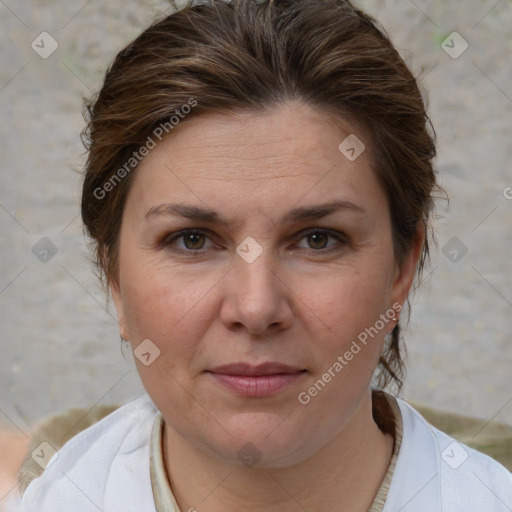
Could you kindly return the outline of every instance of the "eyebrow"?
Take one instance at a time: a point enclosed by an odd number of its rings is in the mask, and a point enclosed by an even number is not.
[[[350,201],[339,199],[327,203],[295,208],[283,215],[278,221],[278,225],[282,226],[288,223],[303,221],[308,220],[319,219],[343,210],[347,210],[362,214],[366,213],[362,207]],[[179,216],[193,220],[222,225],[229,227],[229,222],[221,217],[213,210],[185,204],[177,204],[165,203],[153,207],[149,209],[145,216],[147,220],[153,216],[164,215]]]

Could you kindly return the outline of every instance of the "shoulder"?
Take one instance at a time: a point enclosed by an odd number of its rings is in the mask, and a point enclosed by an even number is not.
[[[126,404],[72,438],[57,452],[52,451],[51,446],[43,446],[50,454],[44,454],[46,468],[41,476],[31,482],[22,497],[22,511],[55,512],[67,510],[70,504],[76,504],[77,509],[84,511],[100,509],[106,511],[111,510],[110,502],[116,499],[119,507],[120,488],[127,490],[122,493],[121,502],[130,499],[137,501],[151,489],[148,463],[146,472],[143,464],[149,460],[149,442],[153,426],[158,410],[146,394],[139,398]],[[134,480],[136,485],[130,485],[130,479]]]
[[[468,512],[485,510],[489,512],[504,510],[512,506],[512,474],[503,466],[490,457],[471,448],[432,426],[418,411],[401,399],[397,399],[403,422],[403,438],[386,505],[385,511],[396,510],[421,512],[461,510]]]

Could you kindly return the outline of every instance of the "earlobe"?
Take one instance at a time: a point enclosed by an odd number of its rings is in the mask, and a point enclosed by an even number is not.
[[[120,290],[119,283],[112,283],[110,286],[110,291],[114,305],[116,310],[118,326],[120,336],[124,340],[129,340],[130,336],[126,327],[126,322],[122,300]]]

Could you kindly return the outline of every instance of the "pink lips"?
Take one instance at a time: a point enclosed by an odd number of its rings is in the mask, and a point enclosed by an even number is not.
[[[244,363],[238,363],[220,366],[208,371],[220,384],[243,396],[250,397],[263,397],[272,395],[276,393],[294,382],[305,373],[304,369],[290,366],[278,363],[266,363],[256,366]]]

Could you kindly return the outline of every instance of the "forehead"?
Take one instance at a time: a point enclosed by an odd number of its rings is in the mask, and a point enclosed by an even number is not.
[[[325,195],[339,191],[350,200],[356,196],[376,194],[378,186],[375,174],[371,168],[368,141],[364,142],[365,148],[359,156],[362,146],[354,147],[357,158],[353,159],[353,153],[346,153],[355,140],[364,141],[366,136],[358,129],[341,120],[336,122],[330,117],[308,106],[291,103],[263,112],[248,112],[232,114],[202,114],[182,122],[147,155],[137,170],[129,195],[150,208],[156,202],[184,196],[195,202],[224,198],[232,203],[238,201],[254,204],[273,200],[279,202],[285,199],[292,203],[302,201],[306,196],[314,202],[326,199]]]

